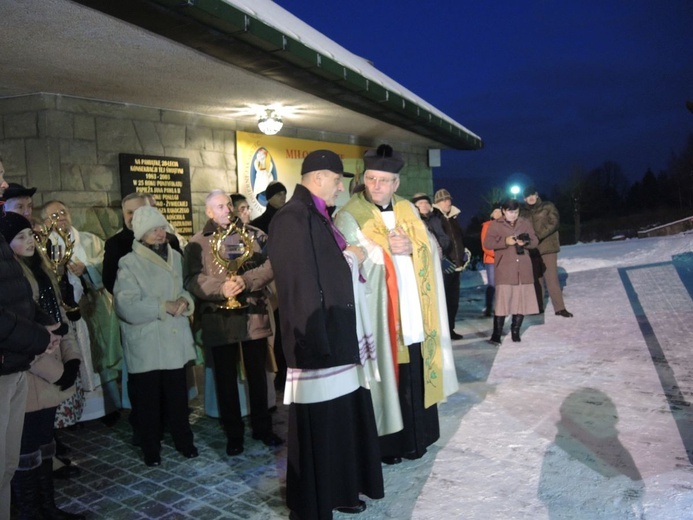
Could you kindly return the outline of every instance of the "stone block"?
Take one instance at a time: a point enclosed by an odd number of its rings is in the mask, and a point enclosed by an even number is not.
[[[66,191],[57,190],[45,192],[44,197],[45,201],[57,199],[63,202],[70,210],[74,214],[75,212],[82,211],[86,208],[101,207],[107,207],[108,203],[108,197],[106,192],[72,191]]]
[[[83,181],[82,170],[80,165],[71,163],[61,163],[61,188],[66,190],[75,191],[81,191],[85,190],[85,185]]]
[[[97,164],[112,166],[119,168],[119,152],[105,152],[101,150],[97,150]]]
[[[0,114],[7,114],[23,112],[37,112],[46,109],[55,109],[55,95],[45,94],[35,94],[33,95],[23,96],[0,99]]]
[[[144,154],[153,155],[162,155],[164,150],[161,140],[154,123],[150,121],[132,121],[142,149]]]
[[[174,148],[176,147],[168,148],[168,146],[165,150],[165,156],[169,157],[186,158],[189,160],[190,168],[199,167],[204,167],[203,162],[199,151],[185,148]]]
[[[213,150],[218,152],[231,153],[235,150],[236,133],[234,131],[226,130],[215,129],[213,132],[214,141]]]
[[[6,138],[30,138],[39,136],[38,129],[37,112],[21,112],[23,113],[8,114],[3,117],[3,131]]]
[[[191,174],[191,191],[208,193],[215,189],[221,189],[230,193],[236,191],[237,181],[236,172],[231,170],[216,169],[210,168],[194,168]]]
[[[214,150],[214,137],[212,128],[198,127],[188,127],[186,133],[186,147],[198,150]]]
[[[75,163],[83,165],[93,165],[97,164],[96,141],[74,140],[65,141],[69,144],[67,151],[61,157],[61,162],[66,162]]]
[[[40,135],[42,137],[68,139],[73,139],[74,135],[73,125],[74,123],[74,116],[70,112],[52,111],[46,111],[41,113],[43,117],[38,118],[40,123],[39,127],[41,132]]]
[[[202,150],[200,153],[204,167],[218,169],[227,169],[227,161],[226,154],[219,152]]]
[[[97,165],[92,167],[83,167],[83,181],[87,190],[102,191],[109,191],[115,189],[119,184],[119,174],[117,169],[107,166],[101,165]]]
[[[74,138],[77,139],[93,141],[96,140],[96,134],[95,119],[90,115],[83,115],[79,114],[74,116]]]
[[[121,227],[119,216],[113,208],[94,207],[92,208],[83,208],[79,209],[81,222],[80,226],[76,226],[78,230],[88,231],[97,235],[105,240],[107,238],[115,234]]]
[[[97,144],[99,151],[108,151],[119,152],[128,151],[131,153],[142,153],[142,148],[140,144],[132,121],[99,117],[96,120]]]
[[[186,139],[186,128],[182,125],[159,123],[156,126],[161,141],[164,147],[184,148]]]
[[[29,181],[32,185],[37,187],[39,191],[49,191],[61,189],[60,161],[61,149],[61,144],[59,139],[27,139],[26,142],[27,173]]]
[[[26,149],[26,142],[22,139],[7,139],[0,142],[0,155],[3,159],[3,163],[7,176],[25,176],[27,173],[27,167],[26,160],[27,156]]]

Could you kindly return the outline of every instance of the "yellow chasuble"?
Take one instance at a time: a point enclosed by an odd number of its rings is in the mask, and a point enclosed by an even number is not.
[[[395,195],[392,201],[395,218],[395,229],[399,228],[403,230],[412,242],[413,247],[412,258],[420,300],[424,329],[424,339],[420,346],[423,360],[424,396],[424,404],[425,408],[444,400],[443,381],[443,362],[439,326],[439,321],[435,277],[432,263],[433,259],[428,233],[424,224],[416,212],[414,206],[407,200]],[[389,230],[385,225],[378,208],[364,197],[364,193],[359,193],[350,199],[343,209],[353,216],[365,236],[382,248],[384,254],[392,261],[388,240]],[[398,326],[397,343],[397,363],[409,363],[408,351],[403,344],[400,328]],[[400,301],[400,306],[407,303]]]

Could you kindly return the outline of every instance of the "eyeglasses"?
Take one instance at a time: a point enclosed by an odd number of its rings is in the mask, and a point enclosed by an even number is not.
[[[364,176],[364,182],[371,184],[376,185],[379,183],[383,185],[389,185],[395,182],[396,178],[381,178],[368,175]]]

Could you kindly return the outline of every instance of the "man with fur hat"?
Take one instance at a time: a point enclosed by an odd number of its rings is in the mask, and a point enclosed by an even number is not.
[[[362,267],[369,289],[366,295],[370,315],[374,317],[374,324],[380,381],[371,385],[383,463],[398,464],[404,458],[414,459],[423,456],[428,446],[439,438],[437,404],[456,391],[458,386],[452,356],[441,271],[441,260],[436,246],[412,203],[396,195],[404,162],[402,155],[387,145],[382,145],[376,150],[368,150],[364,156],[364,175],[365,191],[354,195],[336,215],[335,223],[350,244],[362,246],[368,253]]]
[[[558,275],[557,256],[560,249],[559,231],[560,219],[559,212],[553,203],[541,199],[536,188],[528,185],[523,192],[525,204],[521,208],[521,216],[528,219],[532,224],[536,234],[539,239],[539,244],[536,250],[539,254],[532,257],[535,279],[535,284],[540,312],[543,312],[545,295],[544,288],[545,283],[556,315],[568,318],[573,317],[573,314],[566,310]]]
[[[292,198],[271,223],[268,244],[269,255],[273,262],[281,310],[281,323],[288,370],[284,402],[289,405],[289,432],[286,505],[292,510],[291,517],[303,520],[331,519],[334,508],[341,512],[358,513],[366,509],[366,504],[359,497],[359,492],[376,499],[384,496],[382,473],[372,401],[363,376],[370,361],[362,361],[360,346],[366,337],[360,333],[360,316],[354,284],[358,283],[358,265],[364,256],[361,248],[348,245],[333,223],[328,211],[344,188],[343,177],[352,175],[345,172],[340,157],[330,150],[316,150],[307,155],[303,161],[301,183],[296,186]]]
[[[467,261],[466,252],[463,241],[463,230],[458,220],[461,211],[452,204],[452,198],[448,190],[439,188],[434,195],[434,208],[439,209],[445,218],[445,229],[451,241],[451,248],[448,256],[455,265],[455,269],[447,270],[443,273],[449,325],[452,339],[462,339],[462,335],[454,331],[456,317],[459,307],[461,273]]]
[[[5,211],[9,211],[20,214],[29,220],[31,220],[33,211],[33,205],[32,196],[36,193],[36,188],[28,188],[16,183],[9,183],[8,187],[0,199],[0,201],[4,201],[4,207]]]

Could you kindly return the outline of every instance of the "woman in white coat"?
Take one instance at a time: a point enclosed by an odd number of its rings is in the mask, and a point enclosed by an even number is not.
[[[140,439],[146,466],[160,466],[160,440],[163,434],[160,417],[164,417],[177,450],[186,458],[197,458],[198,452],[193,442],[193,435],[188,418],[188,403],[185,366],[195,355],[189,317],[193,312],[193,299],[183,288],[181,255],[168,245],[166,235],[168,223],[163,215],[154,207],[144,205],[135,211],[132,222],[134,234],[133,251],[120,260],[114,291],[115,307],[120,320],[124,357],[129,376],[128,388],[135,420],[133,427]]]

